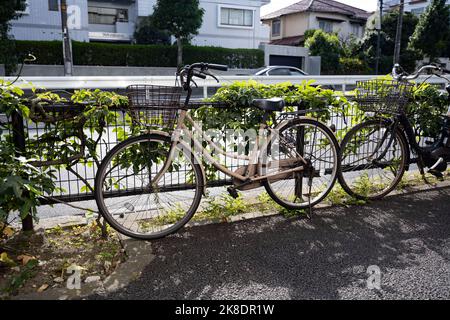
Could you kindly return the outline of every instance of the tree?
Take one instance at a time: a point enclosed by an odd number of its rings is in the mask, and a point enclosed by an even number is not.
[[[445,53],[450,39],[450,9],[445,0],[433,0],[426,10],[421,16],[419,22],[411,39],[409,46],[424,55],[430,58],[430,61],[434,61]]]
[[[312,36],[310,35],[308,39],[306,40],[305,45],[309,50],[311,55],[316,56],[321,56],[321,64],[323,72],[329,74],[339,74],[339,61],[341,54],[342,50],[340,41],[337,35],[327,33],[321,30],[316,30]]]
[[[10,21],[17,18],[21,16],[17,11],[22,11],[26,9],[26,4],[25,0],[2,0],[2,3],[0,7],[0,64],[4,64],[5,68],[6,74],[13,72],[17,63],[17,58],[14,52],[14,43],[8,34],[11,26]]]
[[[379,70],[381,74],[383,73],[388,74],[392,69],[392,63],[394,55],[395,43],[398,23],[399,11],[393,11],[383,16],[380,44],[381,52]],[[407,12],[404,14],[403,19],[401,39],[401,48],[403,48],[400,55],[400,63],[407,71],[413,71],[416,65],[416,61],[422,57],[414,50],[408,47],[409,41],[418,23],[418,18],[413,14]],[[361,44],[359,50],[356,50],[355,55],[359,55],[360,58],[367,62],[371,69],[375,70],[377,52],[376,52],[378,36],[378,31],[373,28],[367,28]]]
[[[155,25],[153,21],[153,17],[151,15],[140,20],[137,26],[134,34],[134,38],[137,44],[170,44],[171,42],[170,35],[166,31],[162,31],[158,29]]]
[[[178,57],[177,62],[178,66],[181,66],[183,62],[182,50],[183,42],[188,41],[192,38],[192,36],[197,34],[203,22],[204,9],[199,7],[199,0],[158,0],[154,8],[153,19],[156,27],[161,30],[167,30],[170,34],[176,38],[178,49]]]

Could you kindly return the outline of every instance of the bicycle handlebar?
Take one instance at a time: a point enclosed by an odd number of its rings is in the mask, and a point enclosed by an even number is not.
[[[395,80],[402,81],[407,81],[417,79],[424,71],[429,70],[433,70],[440,71],[446,73],[450,73],[450,71],[446,69],[441,68],[435,65],[427,65],[423,66],[418,70],[412,74],[408,75],[406,73],[399,64],[395,64],[392,71],[392,75]]]
[[[221,71],[228,71],[228,66],[224,65],[216,64],[208,64],[208,69],[216,70]]]
[[[203,79],[206,79],[207,77],[206,75],[195,71],[193,72],[193,76]]]

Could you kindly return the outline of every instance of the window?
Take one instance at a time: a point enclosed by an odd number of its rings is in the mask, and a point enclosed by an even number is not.
[[[232,8],[220,7],[220,25],[225,26],[251,27],[253,27],[253,10],[241,9]]]
[[[290,68],[289,71],[290,71],[290,75],[295,76],[304,76],[305,74],[300,71],[296,69]]]
[[[417,8],[415,9],[411,9],[411,13],[413,13],[415,15],[420,16],[423,12],[424,14],[425,8]]]
[[[118,22],[128,22],[128,10],[126,9],[107,8],[93,7],[88,7],[89,24],[101,24],[112,25]]]
[[[51,11],[59,11],[59,0],[48,0],[48,10]]]
[[[277,19],[272,21],[272,36],[276,37],[281,35],[281,20],[279,19]]]
[[[320,20],[319,23],[319,28],[323,30],[324,32],[331,33],[333,32],[333,23],[331,21],[325,20]]]
[[[277,68],[272,70],[271,70],[267,73],[271,76],[290,76],[291,74],[291,73],[290,69],[286,68]]]
[[[363,36],[363,26],[362,26],[358,24],[352,23],[351,26],[351,33],[357,37],[360,38]]]

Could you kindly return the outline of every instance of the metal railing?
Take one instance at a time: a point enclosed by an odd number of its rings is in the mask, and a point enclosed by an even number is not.
[[[124,77],[24,77],[16,84],[25,88],[37,87],[51,90],[58,89],[88,89],[95,88],[107,90],[122,90],[131,85],[143,84],[150,85],[162,85],[171,86],[175,84],[175,76],[128,76]],[[254,80],[264,84],[275,84],[283,82],[290,82],[293,84],[300,84],[305,81],[314,81],[314,85],[330,86],[337,90],[346,92],[354,89],[357,81],[363,81],[373,79],[374,75],[356,76],[303,76],[299,77],[285,76],[219,76],[220,84],[209,78],[205,80],[200,79],[196,81],[205,98],[215,91],[209,89],[213,89],[218,88],[225,84],[230,84],[237,81],[243,81]],[[417,79],[417,83],[426,79],[429,83],[445,85],[444,79],[434,78],[428,79],[424,76]],[[3,80],[11,81],[16,78],[7,77]]]

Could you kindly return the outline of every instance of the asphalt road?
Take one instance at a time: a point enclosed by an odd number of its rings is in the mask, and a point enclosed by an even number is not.
[[[339,208],[318,210],[312,221],[286,218],[278,216],[231,224],[212,225],[185,229],[179,234],[151,243],[155,257],[145,269],[141,277],[123,289],[106,297],[110,299],[450,299],[450,187],[436,190],[392,197],[363,207]],[[380,271],[380,289],[368,289],[367,284],[369,266],[377,266]],[[92,299],[105,298],[96,295]]]

